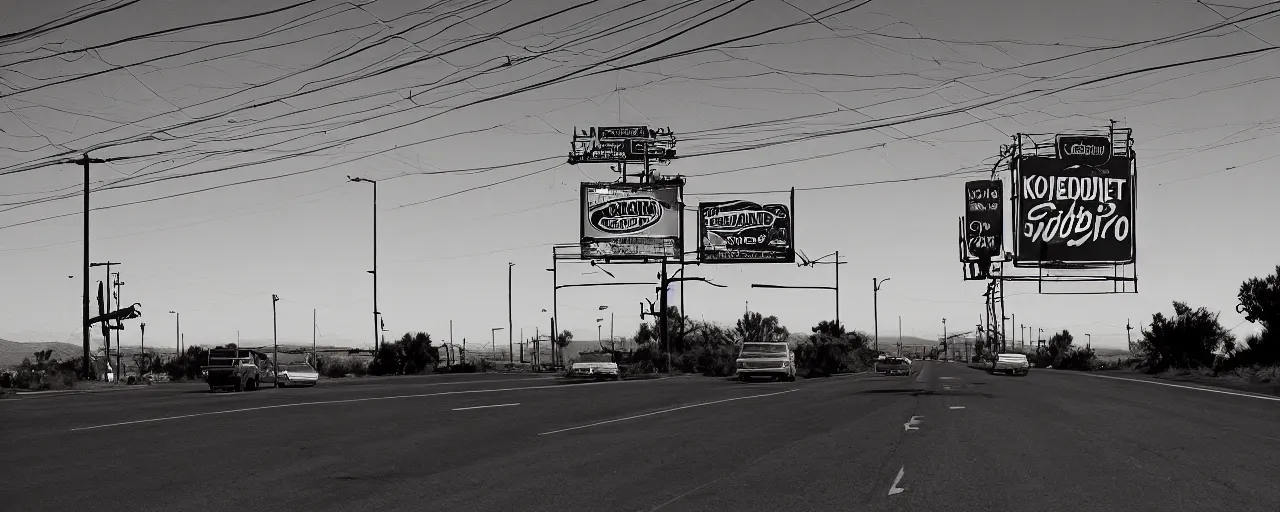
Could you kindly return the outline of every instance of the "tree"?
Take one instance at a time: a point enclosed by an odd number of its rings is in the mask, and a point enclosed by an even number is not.
[[[1239,304],[1236,310],[1245,316],[1246,321],[1260,324],[1262,328],[1261,333],[1248,335],[1243,346],[1230,344],[1226,350],[1231,356],[1228,366],[1233,367],[1259,364],[1264,365],[1272,365],[1280,363],[1280,265],[1276,265],[1276,273],[1262,278],[1252,278],[1242,283],[1238,295]]]
[[[1280,329],[1280,265],[1277,265],[1275,274],[1268,275],[1264,278],[1252,278],[1242,283],[1238,294],[1239,304],[1237,312],[1244,314],[1247,321],[1261,324],[1264,330],[1275,330]]]
[[[1052,335],[1047,344],[1046,349],[1053,366],[1056,367],[1060,364],[1063,358],[1067,356],[1073,346],[1074,338],[1068,330],[1064,329],[1063,331]]]
[[[439,360],[439,348],[432,345],[432,340],[429,334],[422,332],[413,333],[407,332],[395,343],[396,347],[395,353],[399,359],[397,367],[401,374],[413,374],[421,372],[428,368],[434,368],[435,363]]]
[[[733,334],[739,343],[784,341],[788,338],[789,334],[786,328],[781,325],[777,317],[772,315],[767,317],[757,312],[747,312],[737,321]]]
[[[1211,312],[1204,307],[1193,310],[1185,302],[1173,302],[1174,316],[1169,318],[1158,312],[1153,315],[1150,328],[1141,330],[1143,337],[1138,343],[1139,350],[1144,356],[1143,366],[1151,373],[1158,373],[1171,368],[1186,369],[1208,367],[1214,363],[1216,350],[1230,342],[1234,342],[1234,338],[1218,321],[1219,314]]]
[[[823,320],[811,329],[813,333],[822,334],[833,337],[843,337],[846,333],[845,327],[841,324],[837,324],[835,321]]]
[[[797,369],[803,372],[805,377],[824,377],[853,367],[867,364],[875,356],[865,349],[870,339],[864,332],[846,332],[844,326],[825,320],[810,329],[812,334],[796,347],[796,359]]]

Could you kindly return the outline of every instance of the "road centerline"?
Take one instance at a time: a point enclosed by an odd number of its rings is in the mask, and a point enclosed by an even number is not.
[[[594,423],[545,432],[538,434],[540,436],[570,431],[635,419],[678,411],[680,410],[711,405],[733,401],[740,400],[773,396],[798,391],[798,389],[790,389],[785,391],[756,395],[745,396],[693,404],[631,416],[621,418],[617,418]]]
[[[454,411],[465,411],[470,410],[492,408],[504,407],[517,406],[521,403],[509,403],[505,404],[498,404],[477,406],[465,407],[451,409]]]

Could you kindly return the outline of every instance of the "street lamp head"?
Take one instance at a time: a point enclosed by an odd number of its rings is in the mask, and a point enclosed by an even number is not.
[[[597,308],[600,310],[604,310],[608,309],[608,306],[606,305],[602,305]]]
[[[177,314],[177,312],[175,311],[169,311],[170,314]]]

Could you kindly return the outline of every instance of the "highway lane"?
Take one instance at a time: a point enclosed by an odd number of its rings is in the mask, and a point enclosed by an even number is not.
[[[1280,438],[1274,427],[1280,424],[1280,402],[1063,371],[1033,370],[1028,377],[993,376],[958,365],[945,365],[948,387],[926,414],[926,424],[920,432],[931,447],[908,462],[908,476],[927,485],[928,493],[902,493],[905,510],[938,510],[950,503],[962,503],[974,510],[1018,503],[1024,510],[1055,511],[1274,510],[1280,494],[1274,478],[1280,474]],[[981,393],[955,397],[949,391],[970,390]]]
[[[1034,371],[1027,377],[990,376],[958,364],[923,362],[908,377],[850,376],[785,383],[741,383],[700,377],[568,385],[522,376],[469,376],[470,383],[416,378],[379,384],[222,395],[184,393],[83,396],[0,405],[6,417],[41,403],[36,421],[5,422],[0,448],[7,456],[0,491],[22,510],[66,509],[96,503],[100,488],[121,489],[125,495],[152,497],[141,510],[164,510],[196,503],[213,508],[258,507],[267,498],[300,510],[579,510],[585,507],[627,510],[981,510],[1012,505],[1022,510],[1264,510],[1280,500],[1274,485],[1280,402],[1060,372]],[[144,422],[76,431],[72,429],[103,424],[101,399],[113,404],[110,420]],[[135,501],[101,504],[107,510],[139,509]]]

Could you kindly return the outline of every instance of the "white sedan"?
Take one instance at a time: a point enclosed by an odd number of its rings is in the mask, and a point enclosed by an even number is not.
[[[318,382],[318,372],[307,363],[303,362],[284,364],[278,374],[277,383],[277,387],[308,386],[315,386]]]

